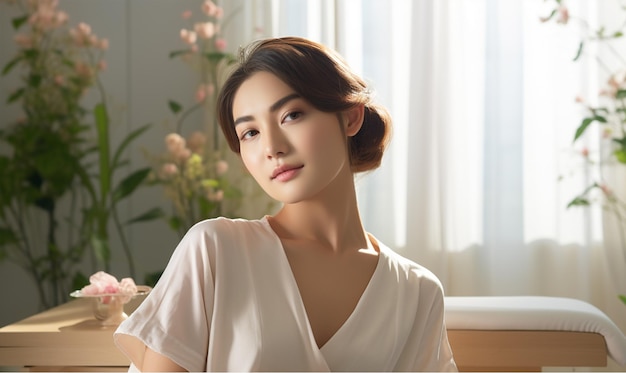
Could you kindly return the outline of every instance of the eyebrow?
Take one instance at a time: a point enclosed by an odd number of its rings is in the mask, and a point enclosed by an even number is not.
[[[269,110],[271,113],[275,112],[288,102],[294,99],[300,98],[301,96],[300,95],[296,93],[292,93],[278,100],[270,106]],[[247,115],[248,116],[244,116],[237,118],[234,122],[234,126],[237,126],[239,124],[244,122],[253,120],[253,116]]]

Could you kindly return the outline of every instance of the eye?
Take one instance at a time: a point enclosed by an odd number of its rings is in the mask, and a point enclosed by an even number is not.
[[[283,119],[283,122],[288,122],[296,120],[300,118],[303,114],[302,112],[298,111],[293,111],[286,114]]]
[[[259,133],[257,130],[253,129],[248,129],[250,130],[244,130],[239,136],[239,140],[242,141],[249,139],[255,136]]]

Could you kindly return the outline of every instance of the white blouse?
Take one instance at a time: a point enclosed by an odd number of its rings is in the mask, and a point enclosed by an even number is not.
[[[445,328],[442,285],[430,271],[400,256],[379,242],[380,252],[377,266],[354,311],[334,335],[320,349],[316,344],[298,288],[280,240],[265,218],[258,220],[217,218],[201,222],[192,227],[176,248],[159,282],[135,312],[119,326],[114,336],[115,342],[136,366],[142,359],[146,345],[190,371],[456,371]]]

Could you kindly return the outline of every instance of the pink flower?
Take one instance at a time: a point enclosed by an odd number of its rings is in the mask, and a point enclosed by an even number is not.
[[[80,22],[77,26],[77,31],[83,35],[91,35],[91,27],[89,24],[82,22]]]
[[[79,61],[80,62],[76,62],[74,69],[78,75],[84,78],[89,78],[92,76],[92,72],[89,66],[84,63]]]
[[[64,86],[65,84],[65,77],[61,75],[57,75],[54,77],[54,81],[57,86]]]
[[[120,294],[124,296],[118,298],[121,303],[127,303],[137,292],[137,287],[131,278],[124,278],[119,284],[115,277],[103,271],[99,271],[89,277],[90,284],[82,288],[80,292],[84,295],[95,296],[101,295],[101,303],[107,304],[112,301],[113,297],[106,295]]]
[[[186,148],[180,148],[173,154],[175,159],[181,162],[184,162],[191,157],[192,153],[190,149]]]
[[[196,32],[185,29],[181,29],[180,33],[180,37],[183,42],[189,45],[191,45],[195,43],[197,39],[197,35]]]
[[[97,67],[99,71],[103,71],[106,70],[107,66],[107,64],[105,60],[100,60],[97,65]]]
[[[215,16],[215,14],[218,8],[219,8],[216,4],[209,0],[205,0],[201,7],[201,8],[204,13],[208,16]]]
[[[214,17],[218,19],[221,19],[223,17],[224,13],[224,12],[223,8],[219,7],[218,6],[215,10]]]
[[[27,34],[19,33],[21,34],[16,34],[14,37],[14,41],[15,41],[17,45],[25,49],[32,48],[34,44],[33,39],[31,35]]]
[[[215,191],[209,190],[209,191],[207,194],[207,199],[214,202],[219,202],[223,200],[224,196],[224,192],[223,190],[219,190]]]
[[[206,142],[206,137],[202,132],[198,131],[194,131],[189,137],[187,143],[188,141],[188,146],[192,152],[199,154],[200,154]]]
[[[69,18],[68,14],[66,12],[60,11],[56,13],[56,23],[59,25],[61,25],[67,22]]]
[[[183,137],[176,133],[171,133],[166,136],[165,141],[167,149],[170,154],[175,155],[178,151],[186,146],[185,140]]]
[[[563,24],[567,24],[569,19],[569,13],[568,9],[564,6],[560,6],[557,11],[557,17],[556,22],[559,23]]]
[[[226,49],[227,45],[227,41],[223,38],[217,38],[215,41],[215,46],[218,51],[222,52]]]
[[[228,170],[229,166],[227,162],[223,160],[219,160],[221,161],[216,162],[216,172],[218,176],[224,175]]]
[[[605,195],[610,196],[612,193],[611,189],[605,184],[600,184],[599,186],[602,191]]]
[[[208,39],[214,36],[216,31],[215,25],[211,22],[206,22],[202,23],[196,23],[194,26],[194,30],[198,36],[200,38],[204,39]]]
[[[109,47],[109,40],[105,38],[101,39],[100,40],[97,44],[96,47],[102,50],[107,50]]]
[[[90,276],[89,280],[91,284],[86,286],[80,291],[84,294],[87,295],[115,294],[119,291],[119,285],[117,280],[114,276],[102,271],[100,271]]]
[[[167,179],[177,174],[178,172],[178,167],[173,163],[169,162],[164,164],[161,167],[160,173],[160,177],[163,179]]]
[[[74,28],[69,31],[72,38],[74,42],[77,46],[81,46],[98,45],[98,40],[96,36],[92,34],[91,26],[83,22],[81,22]],[[106,45],[108,48],[108,41],[106,41]]]
[[[589,151],[587,147],[583,147],[581,151],[581,155],[586,158],[588,158],[589,154]]]
[[[213,84],[208,84],[201,83],[197,88],[195,96],[197,102],[201,102],[205,100],[207,96],[209,97],[213,95],[215,91],[215,88]]]
[[[131,278],[124,278],[120,281],[119,286],[119,292],[126,295],[135,295],[137,292],[137,287],[133,279]]]
[[[207,88],[206,84],[201,84],[196,88],[195,98],[197,102],[202,102],[206,99],[207,93]]]
[[[181,18],[185,20],[187,20],[191,18],[192,16],[192,12],[190,10],[186,10],[181,13]]]

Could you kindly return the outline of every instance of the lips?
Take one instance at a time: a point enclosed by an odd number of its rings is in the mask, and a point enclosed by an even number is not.
[[[290,165],[283,165],[285,166],[280,166],[274,169],[274,170],[271,175],[271,180],[278,179],[282,181],[285,181],[289,179],[297,173],[297,171],[304,167],[303,166],[303,165],[294,166]]]

